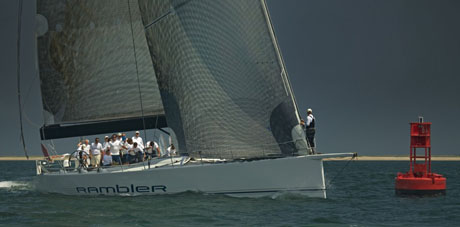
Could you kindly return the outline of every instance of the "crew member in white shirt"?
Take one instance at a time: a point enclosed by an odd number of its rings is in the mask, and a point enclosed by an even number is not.
[[[104,141],[102,145],[101,156],[101,164],[103,165],[104,155],[105,157],[106,152],[110,150],[109,139],[109,138],[110,137],[106,136],[104,137]]]
[[[306,122],[302,120],[301,123],[301,125],[305,128],[306,138],[311,148],[311,154],[315,154],[316,153],[315,138],[314,140],[315,134],[315,118],[312,113],[312,109],[308,108],[310,109],[307,109],[307,120]]]
[[[171,146],[170,145],[167,149],[167,154],[169,157],[177,155],[176,154],[176,150],[174,145],[172,143]]]
[[[113,162],[117,164],[121,164],[121,160],[120,153],[121,143],[120,145],[121,140],[118,140],[116,134],[113,134],[112,137],[111,141],[109,142],[110,150]]]
[[[146,149],[145,150],[146,153],[148,158],[150,159],[155,156],[156,156],[160,157],[161,153],[159,149],[159,147],[157,143],[153,141],[148,141],[146,145],[147,145]]]
[[[133,142],[131,138],[128,138],[126,142],[121,146],[121,150],[127,152],[123,154],[124,158],[123,163],[128,163],[128,165],[131,161],[131,158],[129,154],[132,152],[133,144]]]
[[[84,167],[88,167],[89,163],[89,158],[88,158],[90,153],[90,149],[89,140],[85,139],[87,140],[83,140],[85,141],[79,143],[78,146],[79,153],[79,157],[81,161],[84,166]],[[79,163],[77,161],[76,166],[77,169],[79,167]]]
[[[102,160],[103,166],[111,166],[112,162],[112,156],[110,151],[108,149],[103,157],[103,162]]]
[[[87,138],[82,145],[81,150],[83,150],[83,155],[89,155],[90,153],[90,146],[89,141]]]
[[[136,142],[141,149],[144,149],[144,145],[142,137],[140,137],[140,133],[141,132],[137,131],[135,132],[135,136],[132,137],[133,142]]]
[[[125,146],[126,145],[129,143],[123,139],[123,134],[121,133],[118,134],[118,138],[120,145],[120,156],[121,154],[120,158],[122,162],[124,164],[128,162],[128,152]]]
[[[100,167],[99,166],[99,164],[101,160],[101,152],[103,148],[102,149],[102,145],[99,141],[99,138],[96,138],[94,143],[91,144],[91,163],[94,168]]]
[[[107,136],[105,136],[103,145],[101,146],[104,148],[102,148],[104,152],[104,154],[108,151],[110,151],[110,146],[109,137]]]
[[[83,161],[83,157],[85,150],[84,152],[85,144],[84,146],[85,141],[80,141],[77,145],[77,152],[76,152],[74,157],[78,160],[76,161],[75,162],[75,169],[77,169],[80,165],[80,160],[83,164],[84,163]]]
[[[143,159],[144,153],[142,148],[140,148],[136,142],[134,142],[129,154],[130,154],[130,163],[134,163],[143,161]]]

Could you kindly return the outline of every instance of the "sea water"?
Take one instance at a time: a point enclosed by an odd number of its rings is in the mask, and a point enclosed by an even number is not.
[[[395,197],[394,186],[394,179],[398,171],[403,172],[408,171],[408,162],[398,161],[393,162],[353,161],[346,166],[347,161],[324,162],[328,188],[327,199],[311,198],[294,194],[278,194],[273,196],[260,198],[235,198],[222,195],[210,195],[191,192],[173,195],[141,196],[134,197],[90,196],[73,196],[39,193],[34,190],[32,182],[35,172],[35,161],[0,161],[0,225],[9,226],[16,225],[53,226],[115,226],[137,225],[142,226],[307,226],[384,226],[388,225],[407,226],[460,226],[460,162],[433,162],[433,170],[447,177],[447,192],[446,196],[428,197]]]

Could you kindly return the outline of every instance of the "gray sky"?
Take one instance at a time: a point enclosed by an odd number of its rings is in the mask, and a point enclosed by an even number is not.
[[[311,107],[317,120],[317,150],[324,153],[341,152],[357,152],[362,155],[406,155],[409,151],[409,121],[416,121],[419,115],[423,115],[426,121],[433,122],[432,134],[433,153],[459,155],[460,151],[456,143],[460,138],[460,101],[460,89],[460,32],[459,28],[460,16],[460,1],[434,0],[379,0],[316,0],[267,0],[277,36],[301,113],[305,117],[306,108]],[[0,38],[0,75],[3,80],[0,84],[0,134],[2,147],[0,155],[23,155],[19,139],[19,130],[16,75],[17,0],[1,0],[0,5],[0,27],[2,31]],[[22,92],[26,116],[24,120],[27,146],[30,155],[41,155],[38,125],[42,125],[41,103],[33,53],[35,1],[25,1],[23,12],[22,47]],[[65,141],[57,141],[62,147],[71,143]]]

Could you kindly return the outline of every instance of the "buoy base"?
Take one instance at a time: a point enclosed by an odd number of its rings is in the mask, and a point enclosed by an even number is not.
[[[399,173],[398,174],[395,180],[395,190],[397,195],[445,195],[446,191],[446,178],[439,174],[431,173],[418,176],[414,175],[414,174],[410,172],[405,174]]]
[[[396,195],[403,196],[431,196],[444,195],[446,194],[446,190],[400,190],[396,189],[395,191]]]

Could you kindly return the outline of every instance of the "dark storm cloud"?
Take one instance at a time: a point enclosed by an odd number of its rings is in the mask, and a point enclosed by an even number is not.
[[[460,93],[458,87],[460,83],[460,32],[458,28],[460,20],[460,1],[418,1],[399,0],[383,1],[361,0],[348,1],[336,0],[316,1],[268,0],[268,5],[277,36],[301,113],[305,118],[305,108],[312,107],[317,120],[318,151],[326,153],[354,151],[364,155],[375,154],[397,154],[404,155],[408,153],[408,122],[416,120],[418,115],[423,115],[427,121],[433,122],[433,154],[459,154],[458,150],[453,150],[459,137]],[[0,67],[2,79],[0,95],[1,142],[5,146],[0,155],[21,155],[18,126],[15,65],[16,61],[17,0],[0,1],[1,45]],[[24,100],[27,105],[27,115],[33,123],[42,123],[38,82],[35,78],[34,60],[34,2],[25,1],[23,16],[22,59],[23,92],[27,93],[31,87],[29,98]],[[38,129],[25,121],[30,154],[40,155]]]

